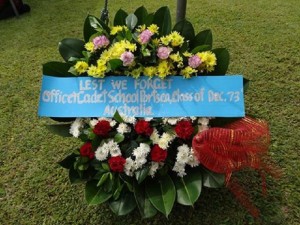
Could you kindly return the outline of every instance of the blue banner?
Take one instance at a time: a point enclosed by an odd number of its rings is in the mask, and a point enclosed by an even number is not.
[[[163,80],[159,78],[140,77],[139,79],[123,76],[109,76],[104,79],[98,79],[90,77],[56,77],[43,75],[38,114],[45,117],[112,117],[116,110],[128,116],[143,117],[189,117],[193,116],[202,117],[245,117],[243,89],[243,77],[239,75],[231,76],[202,76],[185,79],[180,76],[171,76]]]

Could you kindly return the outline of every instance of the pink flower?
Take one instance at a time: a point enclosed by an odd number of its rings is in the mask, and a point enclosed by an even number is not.
[[[151,36],[154,34],[149,30],[147,29],[143,31],[142,32],[139,37],[139,39],[141,43],[141,44],[145,44],[148,43],[151,38]]]
[[[157,56],[161,59],[166,59],[168,58],[170,54],[172,49],[167,47],[159,47],[157,51]]]
[[[95,37],[93,40],[94,48],[97,49],[99,48],[108,46],[110,43],[110,42],[106,36],[102,35],[102,36]]]
[[[120,58],[123,62],[123,66],[127,66],[131,65],[134,60],[134,56],[132,52],[129,51],[125,51],[121,56]]]
[[[195,69],[196,68],[202,63],[201,59],[196,55],[194,55],[188,59],[188,62],[189,66]]]

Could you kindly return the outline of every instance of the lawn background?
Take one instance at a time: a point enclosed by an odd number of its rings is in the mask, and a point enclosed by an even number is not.
[[[125,225],[142,224],[188,224],[221,225],[256,224],[252,217],[236,202],[229,191],[225,189],[215,190],[205,189],[194,208],[175,206],[168,220],[160,215],[154,218],[141,221],[137,212],[124,217],[116,217],[107,206],[89,206],[84,202],[83,185],[71,186],[68,181],[67,172],[55,164],[80,144],[75,140],[62,138],[49,133],[44,125],[52,121],[38,118],[37,111],[42,72],[42,64],[48,61],[61,60],[56,46],[60,40],[67,37],[82,38],[82,30],[83,22],[87,14],[99,15],[105,0],[23,0],[31,6],[31,13],[22,15],[19,19],[14,18],[0,21],[0,224],[6,225],[13,224],[121,224]],[[300,128],[300,56],[299,52],[300,42],[300,0],[188,0],[187,17],[195,26],[196,31],[211,28],[214,38],[214,47],[227,47],[231,56],[229,74],[242,74],[252,82],[246,96],[246,105],[247,113],[269,121],[272,138],[270,152],[273,159],[283,169],[283,175],[279,181],[268,176],[268,196],[262,199],[260,179],[256,172],[247,171],[237,174],[251,195],[255,203],[261,210],[261,224],[300,224],[300,170],[299,166]],[[153,0],[146,1],[134,0],[109,0],[110,19],[119,8],[132,12],[139,6],[144,5],[149,11],[153,11],[163,5],[168,5],[175,19],[176,0],[159,1]]]

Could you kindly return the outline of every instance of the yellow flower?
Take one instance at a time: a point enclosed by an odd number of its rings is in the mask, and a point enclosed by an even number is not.
[[[173,47],[180,46],[184,43],[184,37],[180,35],[177,31],[174,31],[169,35],[171,40],[171,44]]]
[[[113,35],[114,35],[123,30],[125,30],[125,31],[129,29],[125,26],[113,26],[111,29],[111,30],[110,34]]]
[[[156,39],[152,39],[152,43],[154,46],[158,46],[160,41],[158,40],[160,39],[154,38]]]
[[[186,51],[182,54],[186,57],[191,57],[193,54]]]
[[[98,78],[104,78],[105,76],[105,74],[107,67],[104,65],[99,66],[99,64],[97,67],[93,65],[89,67],[88,72],[87,70],[88,75]]]
[[[191,68],[193,67],[188,66],[186,67],[183,69],[182,69],[180,73],[182,74],[184,78],[190,78],[191,76],[192,75],[198,72],[196,71],[198,70]]]
[[[94,46],[93,42],[87,42],[85,45],[86,50],[90,51],[91,52],[95,51],[94,50]]]
[[[213,71],[216,64],[217,64],[217,60],[216,56],[213,52],[209,51],[207,51],[203,52],[197,53],[197,56],[200,57],[200,58],[202,62],[200,66],[200,69],[205,69],[209,72],[211,72]]]
[[[132,70],[130,74],[131,74],[132,77],[136,79],[137,78],[139,78],[141,73],[142,73],[142,67],[139,67],[139,68]]]
[[[144,23],[143,25],[139,25],[137,29],[135,30],[140,33],[146,29],[146,25]]]
[[[86,72],[89,66],[88,63],[87,63],[83,61],[77,61],[74,67],[74,68],[78,74],[82,74],[82,73]]]
[[[177,63],[179,63],[183,61],[183,59],[180,55],[178,51],[176,54],[172,54],[169,56],[171,60]]]
[[[157,71],[156,67],[152,66],[148,66],[150,67],[145,67],[143,73],[145,76],[149,76],[151,79],[155,74],[156,76]]]
[[[159,28],[156,24],[152,24],[148,27],[148,31],[149,30],[154,34],[158,34]]]
[[[169,45],[169,44],[171,41],[171,39],[169,35],[165,36],[164,36],[160,38],[160,41],[163,42],[161,43],[165,45]]]
[[[170,75],[170,66],[167,60],[162,60],[159,64],[157,69],[157,73],[158,77],[161,77],[159,78],[163,79],[168,75]]]

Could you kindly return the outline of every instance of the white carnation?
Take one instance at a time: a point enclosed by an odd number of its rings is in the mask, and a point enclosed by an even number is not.
[[[132,130],[131,129],[126,123],[120,123],[118,127],[117,128],[118,133],[125,134],[123,133],[128,133]]]
[[[79,118],[75,118],[77,119],[72,123],[69,131],[71,135],[72,134],[74,137],[78,138],[84,125],[84,123],[83,119]]]

